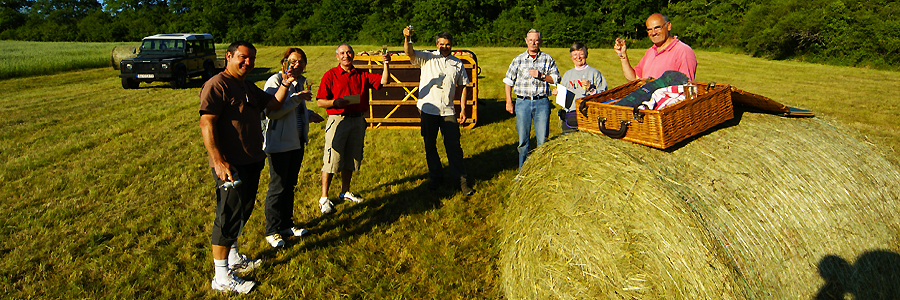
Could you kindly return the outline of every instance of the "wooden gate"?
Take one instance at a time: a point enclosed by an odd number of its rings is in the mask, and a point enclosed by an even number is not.
[[[419,67],[411,64],[408,56],[401,51],[389,51],[391,59],[388,84],[383,86],[381,90],[369,90],[369,111],[365,118],[371,128],[390,128],[419,127],[420,123],[419,112],[417,107],[419,78],[421,73]],[[461,125],[465,128],[472,128],[477,124],[478,77],[479,69],[475,54],[467,50],[455,50],[451,53],[462,61],[471,83],[463,87],[457,87],[454,100],[455,110],[458,114],[460,107],[460,100],[462,89],[465,88],[467,92],[466,107],[467,120]],[[354,67],[378,74],[382,72],[382,56],[377,54],[368,55],[360,54],[354,58]]]

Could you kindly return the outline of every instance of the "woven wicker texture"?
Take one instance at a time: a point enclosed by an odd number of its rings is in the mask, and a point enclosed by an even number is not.
[[[661,110],[641,110],[644,115],[641,121],[634,120],[633,108],[601,103],[613,99],[621,98],[641,86],[645,81],[637,80],[604,92],[578,100],[579,106],[584,105],[586,109],[578,115],[578,122],[579,130],[600,134],[602,133],[598,119],[604,118],[606,129],[617,130],[621,129],[621,120],[630,122],[623,140],[662,149],[668,148],[686,139],[702,132],[733,117],[733,108],[731,98],[731,86],[721,84],[717,85],[712,89],[708,91],[705,84],[698,84],[698,96],[693,99],[685,100]]]

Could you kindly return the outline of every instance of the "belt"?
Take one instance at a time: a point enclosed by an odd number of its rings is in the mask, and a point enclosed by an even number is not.
[[[517,98],[519,98],[529,100],[535,100],[547,98],[549,97],[546,95],[541,95],[539,96],[517,96]]]
[[[337,114],[344,117],[360,117],[362,116],[362,112],[349,112],[351,113],[344,112],[344,113]]]

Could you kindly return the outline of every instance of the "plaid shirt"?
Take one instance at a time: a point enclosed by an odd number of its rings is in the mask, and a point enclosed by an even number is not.
[[[543,52],[538,52],[536,58],[532,59],[527,51],[514,58],[510,65],[503,82],[513,88],[513,92],[518,96],[522,97],[541,96],[549,96],[552,86],[548,83],[534,78],[529,75],[529,70],[536,69],[542,73],[552,77],[555,82],[559,82],[559,73],[555,61],[550,55]]]

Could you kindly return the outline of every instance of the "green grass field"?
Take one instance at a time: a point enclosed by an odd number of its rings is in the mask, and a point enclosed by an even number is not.
[[[110,54],[113,47],[124,45],[140,45],[140,42],[128,43],[88,43],[66,42],[40,42],[0,40],[0,49],[4,50],[4,54],[0,59],[0,79],[29,76],[54,74],[59,72],[111,66]]]
[[[198,81],[191,81],[188,89],[172,90],[165,83],[143,84],[136,90],[123,90],[114,69],[108,67],[0,80],[0,161],[0,223],[0,288],[7,299],[103,299],[216,298],[208,287],[212,272],[209,238],[214,208],[214,188],[198,126]],[[468,48],[477,54],[481,67],[478,126],[463,132],[462,143],[476,195],[466,198],[447,188],[435,193],[428,192],[423,151],[417,129],[381,129],[367,131],[364,166],[354,177],[354,189],[368,200],[361,204],[338,203],[336,214],[323,217],[317,211],[322,138],[322,125],[313,125],[296,196],[295,219],[313,232],[309,237],[288,240],[287,248],[275,252],[264,240],[262,202],[265,184],[261,185],[256,210],[242,236],[242,253],[266,259],[266,266],[243,277],[260,283],[247,298],[366,299],[502,299],[497,259],[502,208],[529,199],[508,199],[508,189],[516,172],[515,121],[504,109],[502,77],[510,60],[525,48]],[[787,104],[815,111],[817,116],[863,139],[896,164],[900,143],[900,106],[891,92],[900,88],[899,73],[781,61],[770,61],[738,55],[698,51],[698,80],[728,83]],[[593,49],[588,62],[602,71],[612,87],[625,83],[611,49]],[[336,65],[331,47],[304,47],[310,58],[308,77],[317,82],[326,69]],[[283,47],[260,47],[254,79],[259,86],[274,71]],[[557,59],[561,73],[573,66],[565,49],[544,49]],[[378,46],[356,46],[356,51],[377,50]],[[558,123],[553,122],[551,136],[559,135]],[[74,54],[52,54],[62,61]],[[42,74],[41,67],[31,67],[31,74]],[[18,46],[3,41],[0,48]],[[633,49],[634,57],[643,50]]]

